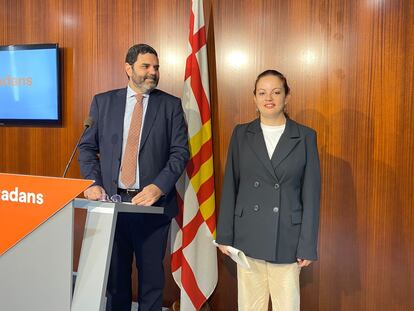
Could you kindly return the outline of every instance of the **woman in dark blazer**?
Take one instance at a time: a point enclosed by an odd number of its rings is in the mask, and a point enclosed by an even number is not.
[[[317,258],[317,241],[319,217],[320,187],[320,170],[315,131],[288,118],[285,113],[285,107],[290,98],[290,90],[285,77],[279,71],[267,70],[258,76],[255,84],[254,101],[261,117],[249,123],[237,125],[233,132],[230,143],[223,185],[216,240],[222,253],[228,254],[228,245],[244,251],[252,268],[248,269],[238,266],[238,296],[239,310],[267,310],[269,294],[272,300],[273,310],[299,310],[299,276],[300,268],[308,265]]]

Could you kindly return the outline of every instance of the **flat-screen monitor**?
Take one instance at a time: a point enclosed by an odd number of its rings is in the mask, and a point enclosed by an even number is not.
[[[61,125],[61,110],[59,52],[58,44],[28,44],[26,45],[20,45],[0,46],[0,125],[31,125],[35,126],[48,125]]]

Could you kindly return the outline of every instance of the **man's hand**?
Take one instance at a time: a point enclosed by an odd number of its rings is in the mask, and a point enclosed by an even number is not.
[[[96,185],[90,187],[84,191],[84,196],[86,199],[95,201],[99,200],[106,194],[104,189],[100,186]]]
[[[297,262],[299,266],[300,267],[304,267],[309,266],[312,262],[311,260],[301,259],[297,258]]]
[[[134,204],[139,205],[150,206],[158,200],[163,194],[159,187],[154,184],[149,184],[149,185],[143,188],[143,190],[134,197],[131,202]]]

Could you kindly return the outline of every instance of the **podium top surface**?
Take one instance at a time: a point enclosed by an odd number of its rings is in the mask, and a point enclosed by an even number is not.
[[[105,212],[106,208],[110,212],[114,210],[118,212],[137,213],[164,214],[164,208],[157,206],[149,206],[135,205],[130,203],[124,202],[117,203],[113,202],[92,201],[84,199],[74,199],[73,204],[74,208],[81,208],[89,210],[87,211],[92,211],[98,208],[100,212]]]

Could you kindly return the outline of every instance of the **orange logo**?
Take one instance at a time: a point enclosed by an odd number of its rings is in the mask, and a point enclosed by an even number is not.
[[[0,256],[37,228],[48,219],[64,207],[80,193],[94,182],[90,180],[66,179],[60,178],[22,175],[0,174]]]

